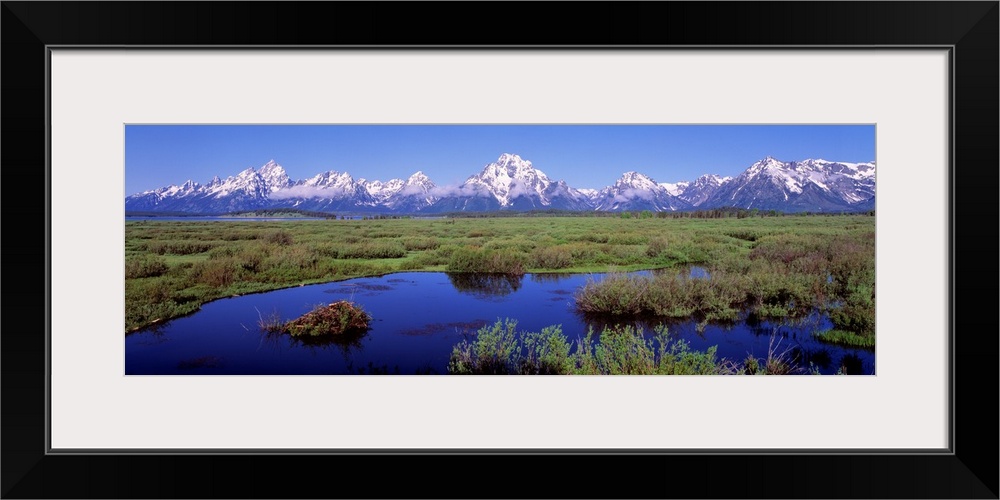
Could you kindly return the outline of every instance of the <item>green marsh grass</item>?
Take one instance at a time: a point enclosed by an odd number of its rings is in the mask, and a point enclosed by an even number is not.
[[[833,329],[814,332],[813,336],[824,342],[852,347],[875,348],[875,339],[873,335],[864,335],[849,331]]]
[[[672,318],[701,313],[713,319],[732,318],[736,312],[750,308],[767,317],[800,315],[811,308],[825,307],[839,330],[874,336],[874,217],[859,215],[825,216],[794,216],[705,219],[661,217],[523,217],[420,219],[255,221],[125,221],[126,284],[126,332],[195,311],[203,303],[219,298],[307,284],[408,271],[482,272],[515,275],[552,272],[597,273],[659,269],[683,271],[686,265],[698,264],[710,272],[710,280],[676,278],[669,272],[644,282],[612,282],[588,288],[596,303],[601,297],[611,310],[630,315],[637,309]],[[620,298],[599,286],[617,287],[626,297]]]
[[[703,351],[692,351],[684,340],[670,341],[665,327],[658,327],[656,336],[648,341],[641,332],[631,327],[605,329],[599,335],[599,342],[594,342],[595,333],[591,330],[586,337],[573,343],[563,334],[559,324],[544,328],[539,332],[517,331],[517,321],[509,318],[483,327],[476,334],[473,340],[464,340],[453,348],[448,369],[450,374],[525,375],[547,374],[552,375],[688,375],[736,374],[735,364],[727,360],[716,358],[716,346]]]

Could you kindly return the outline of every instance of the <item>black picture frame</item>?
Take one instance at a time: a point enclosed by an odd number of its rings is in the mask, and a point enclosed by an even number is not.
[[[675,2],[557,3],[544,10],[537,3],[115,2],[2,2],[2,7],[2,117],[5,226],[8,238],[2,249],[9,271],[2,336],[2,494],[4,498],[129,498],[483,497],[895,498],[998,498],[997,367],[996,287],[998,227],[998,34],[999,2]],[[921,454],[620,454],[445,453],[329,455],[313,454],[47,454],[47,299],[48,268],[47,46],[82,47],[127,46],[267,47],[294,46],[484,46],[697,47],[950,47],[952,76],[951,263],[952,445],[949,453]],[[757,414],[734,417],[734,425],[746,425],[769,417]],[[372,469],[391,476],[375,483],[361,480]],[[37,271],[40,277],[24,280],[22,271]],[[513,21],[517,29],[492,29],[496,22],[508,28]],[[424,479],[408,480],[413,471]]]

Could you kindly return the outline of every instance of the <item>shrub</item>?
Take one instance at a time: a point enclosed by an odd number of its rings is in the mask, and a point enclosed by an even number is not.
[[[235,265],[231,259],[218,259],[197,263],[192,269],[192,274],[196,281],[214,287],[224,287],[229,285],[234,282],[236,275]]]
[[[518,236],[510,239],[494,239],[489,241],[482,245],[484,249],[509,252],[524,253],[530,252],[540,246],[550,246],[554,244],[550,241],[546,244],[538,239],[528,239],[522,236]]]
[[[731,374],[735,373],[727,360],[716,360],[717,346],[711,346],[703,352],[691,350],[688,343],[682,339],[672,343],[668,343],[665,328],[658,338],[661,349],[655,373],[671,375],[698,375]]]
[[[660,256],[663,252],[667,250],[668,243],[665,237],[657,237],[650,240],[647,246],[646,252],[647,256],[652,257],[656,257]]]
[[[239,250],[239,247],[235,246],[223,246],[212,248],[208,253],[208,259],[223,259],[234,256]]]
[[[644,234],[626,233],[615,233],[609,237],[607,242],[614,245],[640,245],[646,243],[648,238]]]
[[[860,335],[856,333],[842,330],[832,329],[814,332],[813,336],[822,342],[849,346],[854,347],[875,348],[875,339],[874,335]]]
[[[538,248],[532,252],[532,257],[533,267],[548,269],[559,269],[569,267],[573,261],[572,255],[568,249],[564,247],[556,246],[558,247]]]
[[[610,239],[610,235],[605,233],[586,233],[580,237],[580,241],[586,241],[594,243],[608,243]]]
[[[523,340],[525,355],[518,368],[520,373],[527,374],[559,374],[570,373],[574,368],[575,363],[570,353],[571,345],[561,331],[561,326],[553,325],[542,329],[540,333],[529,333]]]
[[[282,246],[291,245],[293,241],[292,235],[288,232],[284,230],[280,230],[273,232],[269,233],[265,236],[265,240],[269,243],[277,244]]]
[[[582,312],[589,313],[621,315],[649,314],[662,317],[685,318],[699,313],[716,320],[735,320],[746,296],[741,291],[742,279],[719,272],[713,279],[698,279],[671,273],[666,273],[651,277],[623,274],[611,274],[601,281],[589,280],[576,294],[576,307]]]
[[[145,247],[148,252],[160,255],[170,254],[177,255],[187,255],[200,253],[208,251],[215,247],[213,244],[207,242],[193,241],[154,241],[146,244]]]
[[[746,241],[755,242],[760,236],[758,232],[752,230],[744,229],[740,229],[726,232],[725,234],[730,237]]]
[[[256,232],[244,231],[236,231],[231,229],[223,232],[218,236],[219,239],[227,241],[250,240],[255,240],[260,238],[260,234]]]
[[[504,322],[498,321],[492,326],[485,326],[476,333],[476,340],[470,343],[466,340],[454,347],[449,363],[449,373],[468,374],[518,374],[517,368],[520,363],[520,348],[516,336],[516,321],[508,319]]]
[[[794,356],[791,348],[778,352],[781,343],[780,338],[776,344],[775,342],[776,337],[772,336],[769,341],[767,357],[761,360],[749,353],[743,364],[743,373],[750,375],[784,375],[805,373],[807,371],[798,364],[796,357]]]
[[[836,329],[844,330],[864,336],[875,336],[875,299],[874,272],[861,276],[853,276],[849,278],[847,284],[842,286],[843,305],[830,311],[830,318]]]
[[[308,246],[309,251],[321,257],[334,258],[338,258],[340,255],[340,250],[335,244],[323,242],[325,243],[316,243]]]
[[[524,273],[524,260],[520,254],[491,250],[467,248],[458,248],[452,254],[446,269],[455,272],[471,272],[520,275]]]
[[[657,352],[646,341],[641,332],[636,332],[631,326],[615,330],[604,329],[600,335],[600,341],[596,346],[592,345],[593,330],[589,332],[587,336],[580,344],[580,350],[578,360],[582,372],[589,374],[652,374],[656,372],[657,364],[656,356]]]
[[[269,257],[268,247],[259,244],[239,249],[233,256],[233,261],[237,263],[240,268],[248,272],[253,273],[260,272],[263,268],[265,260]]]
[[[430,237],[428,238],[409,238],[404,240],[403,245],[407,251],[428,250],[432,250],[436,249],[441,245],[437,238]]]
[[[169,267],[162,258],[146,256],[127,258],[125,261],[125,279],[131,279],[161,276],[168,271]]]
[[[832,309],[829,314],[831,321],[836,329],[844,330],[850,332],[863,336],[874,336],[875,331],[875,311],[874,304],[853,304],[849,303],[838,308]]]
[[[590,331],[586,338],[577,342],[575,351],[571,352],[571,345],[557,324],[537,332],[517,332],[516,321],[509,319],[479,329],[474,341],[464,340],[453,348],[448,370],[453,374],[736,374],[727,360],[716,360],[714,346],[704,352],[692,351],[685,341],[670,342],[665,327],[657,327],[655,339],[646,341],[642,331],[629,327],[602,330],[597,344],[593,340],[594,331]]]
[[[577,307],[583,312],[598,313],[608,313],[618,315],[642,313],[645,308],[645,293],[648,286],[648,281],[642,277],[622,274],[611,274],[599,282],[589,278],[584,286],[575,295]]]
[[[406,256],[406,250],[400,242],[391,240],[389,241],[382,241],[366,242],[358,244],[346,246],[339,251],[338,257],[342,259],[358,258],[363,259],[373,259],[400,258]]]

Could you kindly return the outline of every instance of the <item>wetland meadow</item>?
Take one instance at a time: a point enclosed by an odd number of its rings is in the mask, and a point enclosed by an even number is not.
[[[875,212],[815,215],[733,210],[678,213],[652,212],[533,214],[423,218],[377,217],[314,219],[203,218],[193,219],[125,218],[125,374],[662,374],[717,375],[746,374],[875,374]]]

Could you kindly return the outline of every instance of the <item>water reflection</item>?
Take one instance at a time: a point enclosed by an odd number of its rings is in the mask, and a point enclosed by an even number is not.
[[[811,363],[822,370],[829,370],[833,362],[830,350],[826,348],[820,348],[814,350],[805,352],[803,358],[806,363]]]
[[[197,358],[179,361],[176,369],[181,370],[192,370],[210,368],[220,368],[223,364],[223,359],[216,356],[202,356]]]
[[[406,329],[399,332],[401,335],[412,336],[432,335],[452,330],[459,333],[473,333],[478,330],[487,325],[487,320],[483,319],[478,319],[473,321],[463,322],[437,323],[429,323],[417,328]]]
[[[797,319],[771,319],[741,315],[728,322],[707,321],[700,317],[671,320],[652,316],[627,317],[579,313],[575,305],[574,293],[590,279],[603,279],[603,274],[555,274],[516,276],[497,274],[441,273],[399,273],[395,274],[299,287],[220,300],[205,304],[199,312],[126,335],[126,374],[446,374],[451,350],[464,339],[475,339],[478,330],[506,317],[517,320],[519,332],[535,332],[557,324],[572,345],[592,331],[596,342],[603,330],[618,330],[628,327],[644,332],[651,341],[660,326],[665,326],[671,339],[684,339],[694,351],[717,346],[717,358],[742,363],[749,355],[765,359],[773,343],[807,370],[813,367],[824,373],[874,374],[874,351],[820,343],[811,332],[833,327],[825,313],[817,311]],[[350,299],[373,316],[369,330],[340,336],[304,337],[259,332],[260,311],[273,311],[283,322],[310,312],[315,304]],[[668,271],[690,277],[691,268],[674,269]]]
[[[573,274],[565,273],[537,273],[529,275],[532,282],[542,284],[553,284],[567,279],[573,276]]]
[[[866,367],[866,363],[858,355],[851,353],[846,353],[841,358],[840,367],[841,373],[849,375],[858,375],[874,373],[873,367]]]
[[[126,338],[139,333],[142,333],[140,343],[144,345],[152,345],[161,344],[170,340],[166,333],[165,323],[159,323],[143,329],[126,332]]]
[[[590,313],[585,313],[577,311],[576,315],[580,318],[581,322],[585,324],[597,334],[604,330],[620,330],[626,328],[630,328],[637,331],[652,331],[661,325],[667,327],[668,331],[671,331],[671,323],[676,324],[680,322],[669,322],[651,315],[641,315],[625,317],[618,315]]]
[[[340,334],[320,335],[306,335],[290,336],[292,346],[304,346],[310,348],[324,348],[335,347],[345,352],[349,352],[353,349],[361,349],[363,345],[362,341],[368,334],[371,328],[362,330],[357,329],[344,332]]]
[[[825,318],[821,311],[815,310],[802,316],[794,317],[785,317],[776,319],[764,318],[755,313],[746,313],[741,315],[740,322],[744,324],[751,332],[754,336],[769,336],[778,333],[786,333],[784,329],[806,330],[811,331],[820,330]]]
[[[397,364],[391,368],[385,363],[378,365],[371,361],[364,365],[360,366],[355,366],[352,360],[347,362],[346,369],[347,374],[358,375],[398,375],[402,374],[400,368]]]
[[[343,294],[373,296],[380,292],[390,291],[393,290],[393,286],[382,284],[377,284],[362,282],[357,283],[340,283],[340,285],[323,291],[326,293],[337,294]]]
[[[652,275],[657,276],[676,276],[682,279],[710,279],[710,272],[705,268],[700,266],[692,265],[679,270],[676,268],[664,268],[656,269],[651,271]]]
[[[457,291],[477,297],[486,299],[503,297],[518,291],[522,285],[523,275],[498,274],[486,273],[446,273],[450,282]]]

